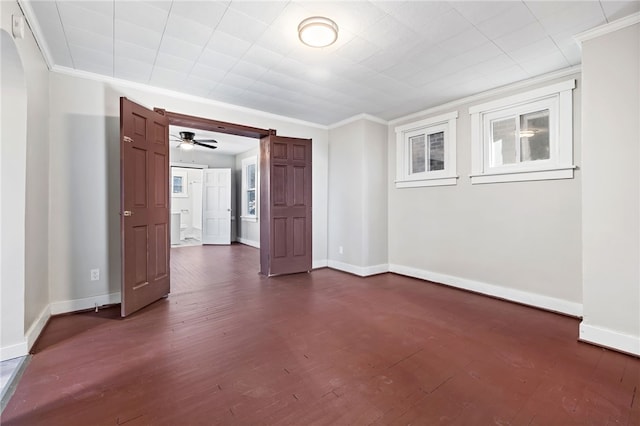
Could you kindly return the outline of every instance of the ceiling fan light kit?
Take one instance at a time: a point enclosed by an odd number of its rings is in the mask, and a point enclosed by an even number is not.
[[[334,21],[328,18],[319,16],[315,16],[304,19],[298,26],[298,34],[301,42],[308,46],[319,48],[326,47],[332,44],[337,40],[338,34],[338,26]]]
[[[192,150],[196,144],[197,145],[212,149],[217,149],[217,146],[212,144],[217,144],[217,141],[212,139],[208,140],[195,140],[195,132],[185,131],[180,131],[179,133],[180,137],[174,136],[179,143],[178,148],[185,150]]]

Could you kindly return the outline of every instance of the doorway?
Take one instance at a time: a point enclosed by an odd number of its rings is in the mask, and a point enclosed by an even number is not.
[[[202,216],[203,206],[203,168],[183,167],[172,165],[171,170],[170,190],[171,198],[171,246],[175,247],[201,245],[203,224]]]
[[[170,158],[169,125],[184,126],[231,135],[260,139],[258,167],[263,178],[258,189],[255,181],[249,205],[256,205],[260,193],[260,273],[268,276],[312,271],[311,162],[312,140],[278,136],[275,130],[268,130],[170,112],[160,109],[150,110],[123,97],[120,101],[121,195],[122,270],[123,268],[121,315],[126,316],[170,293],[170,204],[168,182],[170,178]],[[211,150],[218,148],[209,145],[218,141],[198,141],[192,131],[180,133],[179,143],[204,147]]]
[[[228,244],[237,242],[257,248],[260,248],[260,236],[259,209],[257,197],[259,177],[257,165],[260,148],[258,139],[244,136],[233,135],[189,127],[169,125],[171,178],[169,185],[172,198],[171,214],[172,248],[206,244]],[[183,143],[179,136],[185,132],[192,133],[195,141],[202,140],[215,149],[196,145],[181,149]],[[230,206],[222,205],[218,209],[219,198],[224,198],[225,185],[229,179]],[[231,219],[227,223],[224,216],[228,207]],[[225,171],[229,173],[229,177],[225,177]]]

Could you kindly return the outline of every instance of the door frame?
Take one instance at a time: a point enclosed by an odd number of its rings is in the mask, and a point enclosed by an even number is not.
[[[220,121],[168,111],[160,108],[154,108],[154,111],[169,118],[169,125],[195,128],[208,131],[247,137],[259,139],[269,135],[276,135],[276,129],[264,129],[233,123]]]
[[[273,129],[265,129],[227,122],[173,112],[160,108],[154,108],[154,111],[168,118],[170,126],[177,126],[191,128],[220,133],[253,138],[259,140],[269,135],[277,136],[277,130]],[[265,176],[269,171],[262,168],[260,159],[265,155],[263,146],[259,142],[259,156],[258,160],[259,168],[259,176]],[[261,255],[263,250],[262,245],[259,250]]]

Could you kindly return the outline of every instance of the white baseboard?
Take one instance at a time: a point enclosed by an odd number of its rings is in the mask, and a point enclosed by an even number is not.
[[[52,302],[50,306],[51,315],[55,315],[72,312],[93,308],[97,305],[98,306],[107,305],[121,302],[121,292],[102,295],[91,297],[64,301]]]
[[[28,350],[30,350],[44,328],[51,315],[50,305],[46,305],[41,312],[38,317],[30,327],[26,333],[26,338],[27,342]]]
[[[357,266],[333,260],[328,260],[328,266],[331,268],[350,273],[356,275],[364,277],[378,274],[388,272],[389,268],[389,264],[382,264],[364,267]]]
[[[487,295],[494,297],[511,301],[576,317],[581,317],[583,310],[582,304],[552,297],[477,281],[419,269],[400,265],[390,264],[389,271],[399,274],[430,281]]]
[[[325,259],[321,259],[323,260],[313,260],[312,263],[312,269],[315,269],[324,268],[328,266],[327,260]]]
[[[260,248],[260,243],[256,241],[251,240],[239,237],[236,237],[237,242],[253,247],[258,248]]]
[[[121,299],[121,293],[115,293],[87,298],[55,302],[44,307],[34,322],[26,332],[24,342],[0,348],[0,361],[6,360],[27,355],[46,325],[51,315],[55,315],[89,309],[94,307],[116,303],[120,303]]]
[[[637,356],[640,356],[640,337],[618,332],[610,329],[586,324],[582,321],[580,325],[579,340],[630,354]]]
[[[24,341],[13,345],[5,346],[0,348],[0,362],[3,361],[27,355],[28,353],[28,348],[26,338]]]

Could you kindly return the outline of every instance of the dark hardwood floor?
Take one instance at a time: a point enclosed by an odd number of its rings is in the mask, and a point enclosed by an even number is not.
[[[35,354],[1,420],[3,425],[316,425],[433,425],[640,425],[640,359],[577,342],[578,320],[388,273],[364,279],[328,269],[268,279],[258,275],[258,250],[237,244],[230,247],[185,247],[172,250],[172,295],[132,316],[120,320],[118,308],[52,318],[35,349]]]

